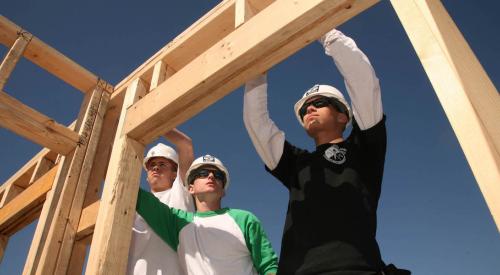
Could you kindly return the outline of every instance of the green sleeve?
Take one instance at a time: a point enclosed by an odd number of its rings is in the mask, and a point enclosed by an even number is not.
[[[229,214],[236,222],[243,233],[247,247],[251,255],[254,267],[255,267],[259,274],[263,275],[273,273],[277,273],[278,265],[278,260],[269,240],[264,231],[259,220],[252,213],[241,210],[231,209]]]
[[[159,237],[164,241],[176,252],[179,242],[179,232],[183,227],[193,220],[193,213],[186,212],[181,210],[169,207],[161,202],[152,194],[141,189],[139,189],[138,197],[136,206],[136,210]]]

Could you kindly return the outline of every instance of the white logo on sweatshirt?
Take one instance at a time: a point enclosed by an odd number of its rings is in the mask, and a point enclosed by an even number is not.
[[[333,163],[338,164],[342,164],[346,161],[346,157],[347,149],[343,148],[339,148],[339,146],[335,144],[334,144],[324,151],[324,155],[325,159]]]

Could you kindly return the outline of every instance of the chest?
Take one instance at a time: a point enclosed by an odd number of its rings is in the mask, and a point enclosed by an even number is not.
[[[226,214],[209,217],[195,217],[191,223],[182,229],[179,236],[180,246],[187,252],[197,253],[203,257],[209,257],[213,259],[220,259],[237,258],[250,255],[249,254],[243,233],[234,220]]]

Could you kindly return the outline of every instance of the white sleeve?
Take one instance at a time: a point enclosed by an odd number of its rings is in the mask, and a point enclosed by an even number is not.
[[[270,119],[267,107],[267,80],[265,75],[262,75],[246,83],[245,88],[243,110],[243,118],[245,126],[257,152],[267,167],[271,170],[275,169],[278,164],[283,152],[285,137],[284,132],[278,129],[274,122]]]
[[[380,89],[379,81],[371,64],[366,56],[357,46],[353,40],[337,30],[332,30],[320,39],[324,47],[326,54],[332,57],[339,71],[344,78],[345,83],[351,102],[354,117],[361,130],[367,129],[377,124],[383,118],[383,113]]]

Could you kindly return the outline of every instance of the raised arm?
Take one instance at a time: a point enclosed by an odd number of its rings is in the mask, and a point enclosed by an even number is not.
[[[350,97],[354,117],[361,130],[367,129],[375,125],[382,119],[383,115],[379,81],[370,62],[364,53],[360,50],[352,39],[346,36],[341,32],[334,29],[323,36],[320,41],[324,48],[326,54],[332,57],[339,71],[344,78],[346,87]]]
[[[270,119],[267,107],[267,83],[266,74],[259,76],[252,80],[246,83],[244,96],[243,113],[243,118],[245,126],[257,152],[267,167],[272,170],[277,166],[282,155],[285,138],[284,132],[278,129],[274,122]]]
[[[165,204],[161,203],[154,195],[139,188],[138,196],[136,206],[136,211],[143,217],[146,222],[160,238],[168,244],[173,250],[177,251],[179,241],[178,234],[183,227],[192,221],[193,213],[189,213],[184,211],[169,207]]]
[[[185,177],[186,173],[194,159],[194,153],[193,146],[191,138],[182,132],[175,128],[163,135],[170,142],[175,145],[179,156],[179,176],[183,183],[186,181]]]

